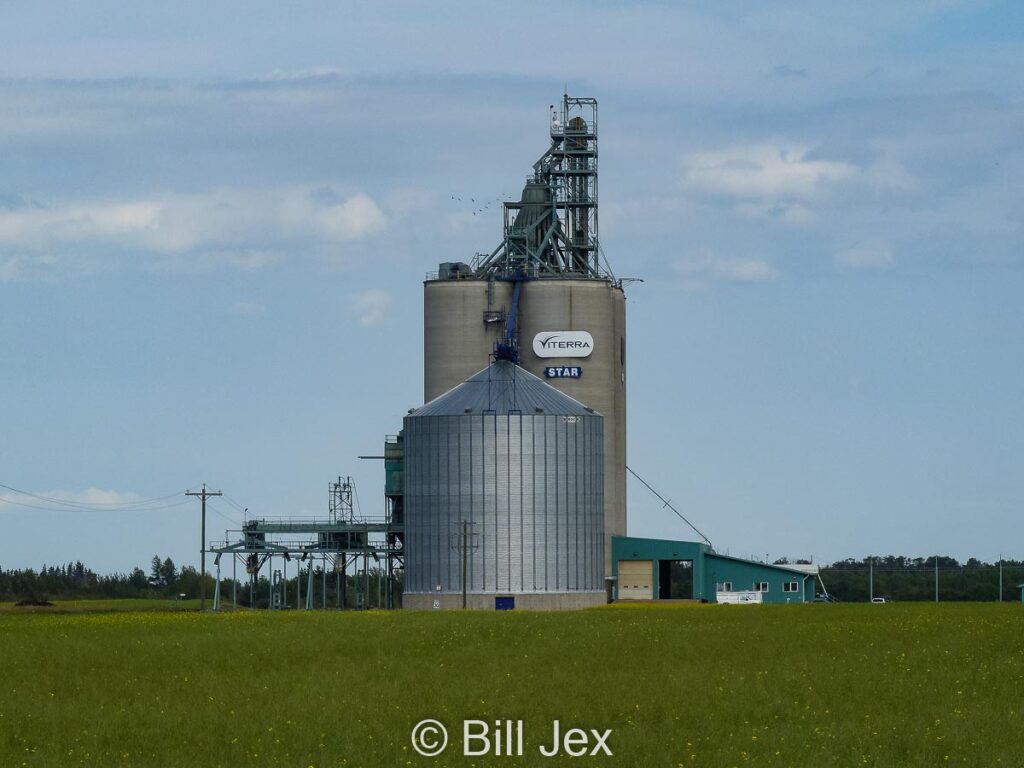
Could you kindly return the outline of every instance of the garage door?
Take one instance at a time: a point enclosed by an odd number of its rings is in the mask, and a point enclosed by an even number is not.
[[[653,600],[653,564],[652,560],[632,561],[619,560],[618,565],[618,594],[620,600]]]

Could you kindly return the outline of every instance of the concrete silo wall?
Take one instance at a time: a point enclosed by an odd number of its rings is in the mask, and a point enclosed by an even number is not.
[[[519,339],[523,368],[544,379],[546,367],[576,367],[582,370],[579,378],[547,378],[547,383],[599,412],[604,418],[604,556],[606,573],[611,573],[611,536],[626,534],[626,367],[625,298],[621,287],[612,281],[600,279],[544,278],[524,282],[518,316]],[[426,402],[437,397],[487,365],[493,347],[504,331],[504,322],[485,322],[485,314],[510,310],[513,282],[498,280],[427,280],[424,295],[424,394]],[[558,331],[585,331],[593,337],[593,347],[588,357],[538,357],[532,347],[536,335]]]

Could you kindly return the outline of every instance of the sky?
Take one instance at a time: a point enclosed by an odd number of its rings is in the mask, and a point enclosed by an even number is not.
[[[600,101],[601,242],[615,276],[643,279],[628,284],[628,463],[724,551],[736,556],[810,558],[819,563],[874,554],[1024,559],[1024,195],[1024,4],[981,0],[822,2],[462,3],[97,2],[85,4],[8,0],[0,5],[0,484],[60,503],[0,489],[0,568],[83,561],[100,572],[126,571],[159,555],[195,564],[199,545],[199,502],[182,494],[206,484],[227,494],[210,502],[210,540],[248,516],[325,515],[330,481],[352,475],[363,515],[382,513],[383,467],[366,459],[422,400],[422,279],[442,261],[466,261],[500,241],[500,217],[464,200],[515,196],[546,143],[548,109],[565,91]],[[690,539],[695,535],[633,480],[628,489],[630,535]]]

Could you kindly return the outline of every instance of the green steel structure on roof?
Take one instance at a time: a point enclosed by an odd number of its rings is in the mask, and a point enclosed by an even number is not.
[[[552,105],[549,147],[534,165],[518,202],[504,202],[504,235],[500,244],[489,254],[479,254],[473,264],[474,277],[506,277],[517,275],[533,278],[551,276],[608,279],[611,273],[602,263],[598,227],[598,177],[597,102],[594,98],[572,97],[565,93],[559,109]]]

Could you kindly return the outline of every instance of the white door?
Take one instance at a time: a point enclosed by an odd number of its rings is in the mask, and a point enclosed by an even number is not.
[[[618,565],[618,595],[620,600],[653,600],[653,560],[631,561],[619,560]]]

